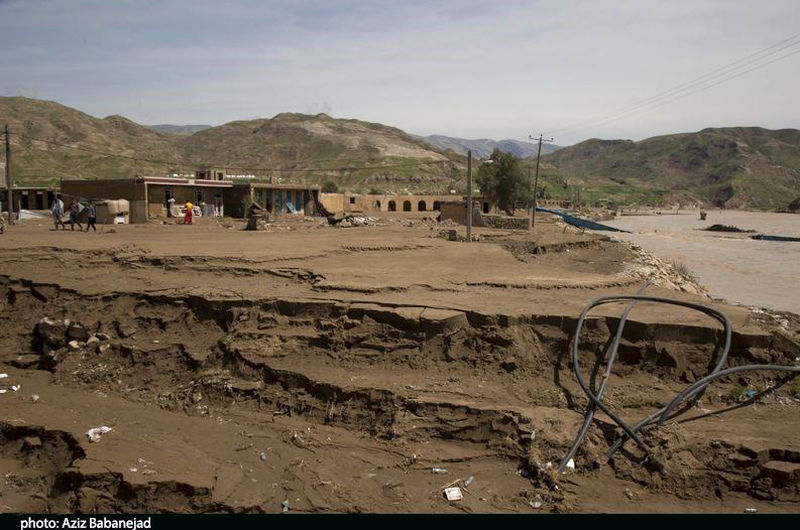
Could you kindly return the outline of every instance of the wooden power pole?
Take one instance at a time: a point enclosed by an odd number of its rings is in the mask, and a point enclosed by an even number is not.
[[[544,140],[541,133],[538,140],[538,149],[535,170],[534,192],[533,203],[533,210],[531,220],[531,227],[533,228],[535,224],[535,216],[537,204],[537,198],[536,196],[538,184],[539,164],[540,160],[542,141],[551,142],[555,139],[552,138]],[[529,136],[529,139],[536,139],[531,136]]]
[[[9,127],[7,123],[5,126],[5,171],[7,191],[7,201],[8,221],[9,225],[13,224],[13,191],[11,169],[11,159],[10,136]]]
[[[468,168],[467,191],[467,206],[466,210],[467,220],[466,218],[467,226],[466,236],[467,238],[467,242],[471,242],[472,222],[472,154],[471,150],[468,150]]]

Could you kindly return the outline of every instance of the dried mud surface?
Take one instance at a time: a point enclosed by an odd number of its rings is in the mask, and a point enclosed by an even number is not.
[[[800,498],[800,448],[797,382],[762,373],[715,383],[683,420],[643,434],[659,456],[659,467],[645,463],[633,444],[607,462],[602,455],[618,434],[609,419],[599,414],[576,458],[576,469],[556,477],[546,465],[562,458],[580,425],[586,400],[573,375],[566,350],[580,310],[591,299],[606,294],[637,292],[644,276],[656,280],[649,293],[706,302],[704,295],[655,261],[598,235],[574,233],[538,219],[535,234],[478,228],[481,242],[468,244],[441,240],[436,224],[425,220],[410,223],[397,216],[376,227],[337,229],[314,220],[278,222],[266,232],[243,233],[241,223],[204,221],[190,227],[155,224],[122,227],[98,234],[55,232],[33,222],[6,231],[0,245],[0,374],[0,469],[1,512],[367,512],[740,512],[754,506],[761,512],[796,512]],[[709,370],[721,333],[714,322],[674,308],[641,303],[630,315],[605,401],[626,420],[644,417]],[[798,317],[714,304],[730,316],[735,330],[729,364],[794,363],[800,354]],[[608,341],[623,307],[610,305],[590,319],[581,341],[583,366],[597,374],[596,354]],[[464,500],[448,503],[441,492],[448,485],[462,485]],[[99,425],[112,428],[93,443],[85,433]],[[756,405],[741,406],[748,389],[760,393]]]

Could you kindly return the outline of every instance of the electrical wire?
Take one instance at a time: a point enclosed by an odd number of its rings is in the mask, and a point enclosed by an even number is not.
[[[590,128],[609,122],[616,121],[634,113],[652,109],[676,100],[713,87],[794,55],[800,51],[796,50],[769,61],[756,64],[776,54],[800,44],[800,32],[770,46],[713,70],[696,78],[672,87],[653,96],[640,100],[605,117],[598,117],[573,124],[569,126],[550,131],[549,135],[561,134],[584,127]],[[753,64],[757,65],[741,72],[740,70]]]

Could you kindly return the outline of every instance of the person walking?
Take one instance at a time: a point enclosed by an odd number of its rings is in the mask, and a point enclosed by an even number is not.
[[[193,214],[193,205],[192,203],[187,201],[185,205],[185,212],[183,224],[192,224]]]
[[[93,202],[89,202],[89,204],[86,209],[87,209],[88,218],[87,219],[87,226],[86,230],[88,233],[90,226],[96,232],[96,225],[95,227],[96,217],[96,207]]]
[[[81,232],[82,230],[82,226],[79,222],[78,219],[81,209],[77,200],[73,200],[70,207],[69,219],[71,226],[71,230],[75,231],[74,230],[74,225],[77,224]]]
[[[64,212],[64,204],[60,197],[56,195],[51,206],[51,211],[53,218],[56,232],[58,228],[61,224],[62,230],[66,228],[61,218]]]
[[[168,200],[166,201],[167,207],[167,217],[168,217],[172,218],[173,216],[172,209],[174,205],[175,201],[174,197],[170,196]]]

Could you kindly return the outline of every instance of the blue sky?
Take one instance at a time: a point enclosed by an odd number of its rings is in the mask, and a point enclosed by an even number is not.
[[[583,122],[613,115],[620,109],[800,33],[800,3],[795,0],[551,1],[381,1],[204,1],[0,0],[0,95],[18,95],[55,100],[98,117],[119,113],[141,123],[224,123],[232,120],[270,117],[281,112],[328,113],[336,117],[377,121],[419,134],[526,139],[530,135],[554,133],[556,143],[567,145],[590,137],[639,139],[654,135],[697,130],[711,126],[759,125],[770,128],[800,127],[800,53],[717,86],[614,121],[572,127]]]

